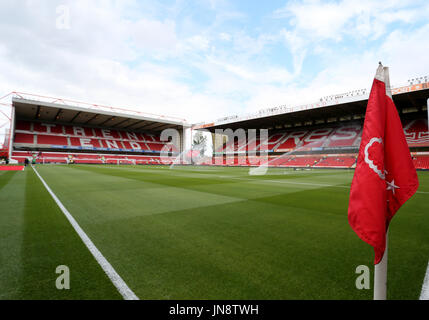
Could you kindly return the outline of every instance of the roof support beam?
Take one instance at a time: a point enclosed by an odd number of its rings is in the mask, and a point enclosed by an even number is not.
[[[157,127],[156,128],[157,131],[161,131],[169,128],[175,129],[175,127],[170,126],[172,125],[165,124],[164,125]]]
[[[163,123],[155,123],[145,126],[139,128],[139,129],[148,130],[153,130],[153,129],[166,125]]]
[[[418,107],[415,102],[410,96],[411,95],[407,95],[407,100],[411,103],[413,107],[418,108]]]
[[[58,119],[59,116],[62,111],[62,110],[60,107],[54,118],[54,121]]]
[[[128,121],[130,119],[126,119],[122,121],[120,121],[120,122],[115,124],[115,127],[117,127],[122,124]]]
[[[98,126],[101,126],[105,124],[109,121],[113,119],[114,118],[110,117],[109,118],[102,122],[103,123],[98,124]]]
[[[37,105],[37,110],[35,116],[35,120],[39,119],[40,115],[40,108],[42,107],[38,106]]]
[[[127,129],[136,125],[147,122],[146,120],[140,120],[142,121],[138,121],[130,124],[130,125],[123,127],[123,129]]]
[[[89,119],[89,120],[84,123],[85,124],[87,124],[98,117],[98,114],[95,114],[94,116]]]
[[[70,121],[72,124],[76,118],[82,113],[80,111],[78,112],[77,113]]]

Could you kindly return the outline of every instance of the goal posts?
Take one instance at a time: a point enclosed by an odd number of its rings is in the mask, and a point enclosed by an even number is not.
[[[117,159],[117,165],[136,165],[136,160],[134,159]]]

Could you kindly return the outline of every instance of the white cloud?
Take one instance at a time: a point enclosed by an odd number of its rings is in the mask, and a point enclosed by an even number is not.
[[[340,4],[332,3],[324,3],[317,1],[307,1],[303,3],[292,3],[287,5],[286,7],[275,12],[276,16],[280,18],[282,17],[289,18],[291,26],[294,28],[310,34],[315,37],[332,38],[337,38],[340,34],[339,30],[341,29],[351,16],[352,12],[340,10]]]
[[[219,34],[219,38],[224,41],[231,41],[232,37],[230,34],[224,32]]]
[[[333,1],[309,0],[301,2],[290,2],[284,7],[275,11],[273,16],[277,18],[284,18],[289,20],[292,29],[302,34],[307,38],[320,41],[328,39],[338,41],[342,40],[345,35],[352,35],[356,37],[372,35],[373,38],[377,38],[386,32],[386,26],[391,23],[398,22],[410,23],[419,19],[424,19],[427,14],[428,6],[426,2],[405,0],[382,1],[362,0],[358,1],[352,0]],[[415,5],[423,4],[425,10],[422,10],[422,6]]]
[[[150,51],[155,50],[175,50],[178,41],[175,30],[175,22],[170,20],[162,21],[143,19],[141,19],[134,23],[127,23],[127,30],[132,30],[134,44],[139,48]]]
[[[408,2],[396,0],[385,3],[370,0],[329,2],[314,1],[292,2],[275,12],[277,26],[270,29],[260,25],[250,25],[252,21],[225,1],[211,1],[213,21],[201,21],[185,10],[180,0],[170,8],[158,3],[108,0],[101,1],[65,0],[48,2],[30,1],[23,2],[3,1],[0,16],[0,87],[5,93],[12,90],[37,93],[123,107],[130,107],[146,112],[184,117],[191,121],[211,120],[224,116],[285,104],[289,105],[313,102],[319,97],[369,86],[379,59],[391,67],[392,83],[400,83],[413,76],[429,73],[429,64],[423,53],[428,51],[427,37],[429,26],[415,21],[421,21],[429,5],[410,6]],[[71,15],[71,30],[55,29],[56,7],[59,3],[69,5]]]
[[[209,49],[210,43],[209,39],[207,37],[200,35],[196,35],[191,37],[186,41],[190,46],[190,50],[194,49],[202,51],[205,51]]]
[[[226,105],[232,104],[221,97],[213,97],[193,92],[187,85],[179,80],[188,71],[180,66],[159,65],[139,60],[129,64],[139,55],[148,53],[149,57],[156,55],[177,55],[179,49],[185,45],[205,49],[208,45],[208,39],[196,36],[180,44],[175,31],[175,23],[170,20],[157,20],[144,18],[133,20],[122,18],[127,6],[117,7],[119,2],[107,1],[94,3],[85,1],[77,1],[69,4],[71,9],[71,30],[55,30],[55,5],[28,2],[21,6],[15,22],[0,19],[0,34],[6,41],[2,44],[0,52],[0,87],[6,91],[22,91],[62,97],[111,105],[126,106],[148,112],[165,114],[187,118],[193,121],[226,113]],[[15,12],[17,6],[9,2],[9,10]],[[39,15],[33,12],[44,13]]]

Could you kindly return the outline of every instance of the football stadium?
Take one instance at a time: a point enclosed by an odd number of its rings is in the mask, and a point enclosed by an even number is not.
[[[49,300],[141,300],[136,303],[118,302],[94,308],[96,313],[118,307],[144,306],[172,319],[219,318],[278,318],[278,314],[293,314],[287,304],[301,299],[314,304],[314,309],[298,303],[300,315],[312,310],[320,313],[319,299],[333,313],[342,315],[330,301],[343,300],[372,304],[369,300],[429,300],[429,85],[427,1],[378,1],[319,0],[252,2],[239,0],[177,1],[66,0],[45,2],[4,0],[0,6],[0,157],[0,301]]]
[[[2,254],[1,299],[121,299],[127,296],[118,290],[98,263],[67,216],[71,217],[137,298],[145,299],[372,299],[371,290],[355,290],[356,265],[372,265],[372,248],[357,237],[347,222],[347,209],[351,183],[356,165],[369,92],[365,89],[322,98],[317,103],[289,108],[281,106],[242,117],[232,116],[209,123],[189,124],[184,120],[67,100],[14,92],[7,96],[11,107],[10,135],[6,133],[2,153],[10,161],[0,174]],[[428,79],[416,79],[407,86],[392,89],[393,99],[399,113],[414,166],[418,170],[419,188],[392,223],[390,234],[389,285],[388,294],[390,299],[419,299],[428,263],[429,244],[427,240],[429,181],[429,144],[426,101],[429,97]],[[212,141],[211,156],[202,155],[198,146],[187,148],[190,130],[193,134],[204,129]],[[58,265],[66,265],[72,272],[72,290],[58,290],[53,284],[58,275],[53,272]],[[248,137],[253,129],[258,134],[244,142],[233,136],[215,140],[217,130],[228,129],[236,133],[240,127]],[[178,139],[163,138],[161,132],[175,129]],[[263,175],[248,173],[258,166],[266,169]],[[268,127],[268,138],[262,139],[257,132]]]

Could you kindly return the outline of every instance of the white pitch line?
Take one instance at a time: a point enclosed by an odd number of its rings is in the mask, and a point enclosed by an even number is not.
[[[34,171],[57,204],[71,224],[82,240],[91,253],[114,285],[125,300],[140,300],[134,293],[127,285],[124,281],[98,249],[86,234],[73,217],[60,201],[40,175],[34,166],[32,166]]]
[[[429,300],[429,263],[428,265],[425,276],[422,288],[421,294],[419,299],[422,300]]]
[[[254,179],[235,177],[230,177],[230,179],[236,179],[243,180],[251,182],[261,182],[280,183],[289,184],[302,185],[326,187],[332,187],[350,189],[350,186],[338,185],[320,183],[300,182],[282,180],[278,180],[258,179]],[[429,194],[429,192],[421,191],[416,191],[417,194]]]
[[[350,186],[338,185],[319,183],[313,183],[299,182],[282,180],[278,180],[258,179],[243,178],[239,176],[221,175],[215,175],[215,177],[219,177],[227,179],[227,178],[231,179],[235,179],[252,182],[265,182],[280,183],[291,184],[302,185],[326,187],[332,187],[350,189]],[[148,171],[152,172],[157,173],[157,170],[152,168],[145,168],[143,169],[139,168],[132,171]],[[429,192],[423,191],[416,191],[417,194],[429,194]],[[129,170],[129,168],[125,168],[107,167],[110,169],[120,169]],[[310,174],[315,172],[305,172],[301,171],[300,174],[304,174],[305,173]],[[163,174],[170,174],[172,171],[167,171]],[[186,172],[192,173],[192,169]],[[207,176],[212,176],[208,174]],[[277,175],[276,173],[272,175]],[[269,176],[270,174],[265,175]],[[297,173],[294,172],[293,174]]]

